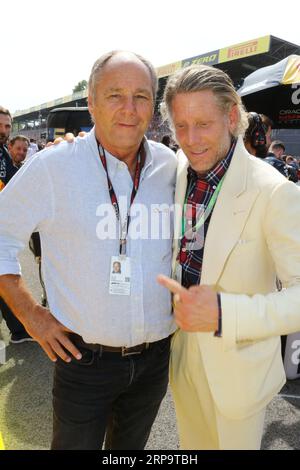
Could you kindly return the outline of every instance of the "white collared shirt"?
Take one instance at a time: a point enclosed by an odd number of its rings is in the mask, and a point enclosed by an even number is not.
[[[94,129],[83,138],[77,138],[74,144],[63,143],[58,146],[46,149],[30,160],[15,176],[0,195],[0,274],[20,274],[21,270],[17,259],[19,251],[26,245],[32,232],[39,231],[41,236],[42,252],[42,268],[51,312],[62,324],[83,337],[86,342],[129,347],[145,342],[152,342],[166,337],[176,329],[171,312],[170,296],[167,290],[157,284],[156,277],[159,273],[170,275],[173,225],[171,216],[162,219],[171,219],[170,236],[162,238],[163,220],[158,237],[155,229],[151,236],[151,226],[149,214],[160,216],[162,211],[168,212],[173,204],[177,161],[173,152],[163,145],[145,140],[146,159],[141,175],[140,185],[131,209],[133,213],[142,204],[143,217],[141,227],[144,237],[136,238],[139,228],[132,216],[126,253],[131,258],[131,292],[129,296],[109,295],[109,278],[111,257],[119,254],[118,228],[114,211],[107,219],[114,225],[116,236],[112,239],[101,239],[106,208],[112,208],[109,195],[106,174],[100,161]],[[129,203],[133,183],[126,164],[106,152],[108,172],[120,206],[122,221],[128,209],[120,204],[125,195]],[[151,237],[145,238],[145,226]]]

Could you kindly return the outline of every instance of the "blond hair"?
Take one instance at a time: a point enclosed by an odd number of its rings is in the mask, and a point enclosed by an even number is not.
[[[238,120],[236,128],[233,132],[233,136],[236,137],[241,134],[243,135],[248,126],[247,114],[244,108],[240,97],[235,90],[233,83],[229,76],[221,70],[211,66],[203,65],[192,65],[179,70],[169,77],[165,88],[162,102],[160,108],[163,119],[168,121],[173,131],[172,116],[172,109],[171,111],[172,102],[176,95],[180,93],[190,93],[205,90],[211,90],[215,96],[219,107],[224,113],[228,113],[233,105],[236,105],[238,110]]]

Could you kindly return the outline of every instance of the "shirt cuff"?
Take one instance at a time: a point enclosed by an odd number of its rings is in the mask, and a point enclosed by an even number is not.
[[[218,311],[218,328],[216,332],[214,334],[215,337],[222,337],[222,310],[221,301],[221,297],[219,293],[217,293]]]
[[[13,274],[14,275],[21,275],[21,268],[20,264],[16,261],[17,262],[11,261],[1,261],[0,274],[1,275]]]

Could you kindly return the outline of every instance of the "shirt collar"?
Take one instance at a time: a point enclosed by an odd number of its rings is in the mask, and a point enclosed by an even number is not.
[[[201,180],[207,183],[211,186],[218,185],[224,175],[229,167],[235,148],[238,139],[232,139],[231,145],[229,150],[226,156],[221,161],[217,163],[215,167],[210,170],[205,174],[200,175],[194,170],[189,166],[188,169],[188,178],[196,180]]]
[[[109,173],[112,177],[114,176],[119,167],[123,163],[119,159],[105,149],[105,155],[107,160],[107,164]],[[142,143],[143,146],[145,151],[145,160],[141,174],[141,178],[142,180],[147,169],[151,166],[153,162],[153,158],[149,144],[147,138],[144,136]],[[102,146],[98,143],[97,143],[99,151],[101,152],[102,150]]]

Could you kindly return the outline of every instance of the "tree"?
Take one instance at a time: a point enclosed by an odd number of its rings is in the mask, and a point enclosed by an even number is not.
[[[87,85],[88,85],[86,80],[82,80],[80,81],[79,81],[77,85],[73,88],[73,94],[77,92],[82,91],[87,89]]]

